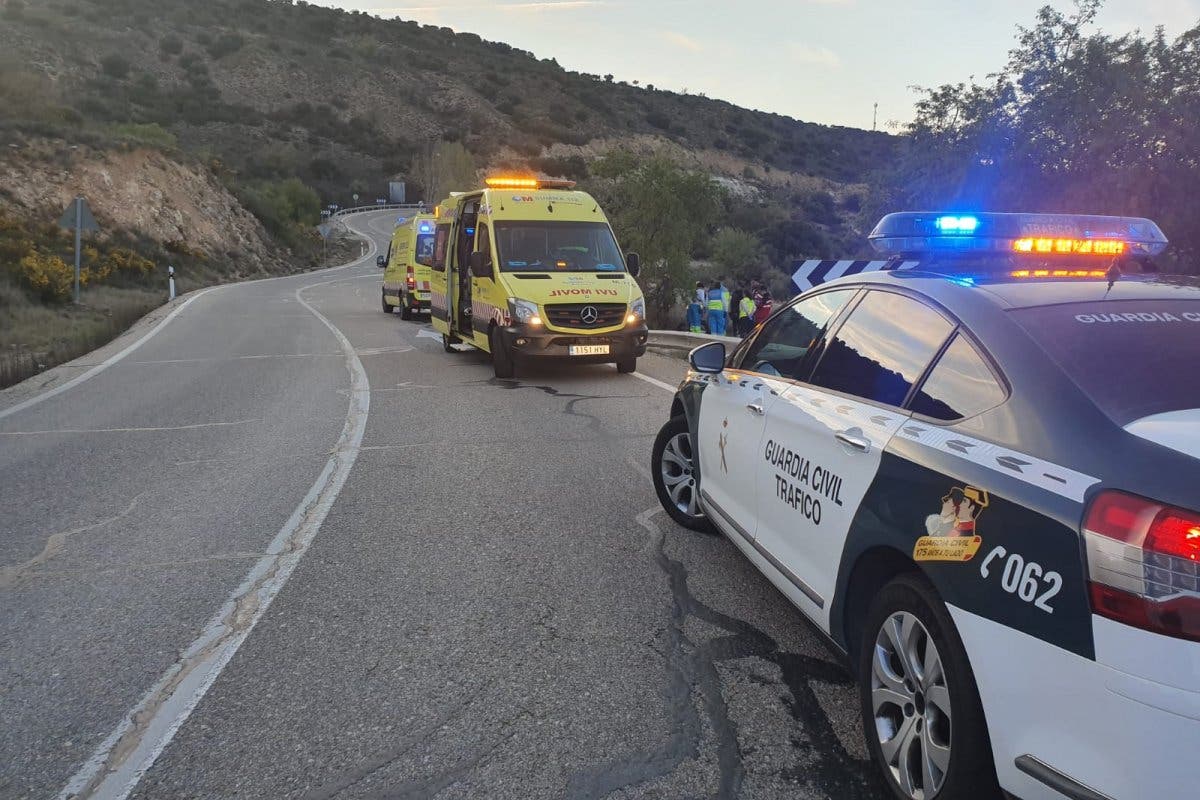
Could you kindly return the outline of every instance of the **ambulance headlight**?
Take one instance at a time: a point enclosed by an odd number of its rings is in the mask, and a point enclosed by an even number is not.
[[[533,302],[509,297],[508,301],[510,316],[515,322],[538,326],[542,324],[537,305]]]
[[[631,316],[635,316],[640,320],[644,320],[646,317],[646,306],[644,298],[640,298],[633,300],[629,307],[629,312]]]

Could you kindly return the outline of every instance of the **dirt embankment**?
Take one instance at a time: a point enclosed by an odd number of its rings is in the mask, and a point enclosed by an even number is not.
[[[246,274],[264,271],[289,271],[264,228],[206,168],[171,159],[159,151],[145,149],[100,151],[59,142],[39,141],[0,153],[0,206],[22,217],[53,221],[77,194],[86,198],[103,232],[121,230],[163,245],[177,244],[202,253],[209,261],[223,263],[228,272]]]

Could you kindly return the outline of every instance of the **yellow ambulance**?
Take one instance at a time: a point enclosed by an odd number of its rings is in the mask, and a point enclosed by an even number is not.
[[[454,194],[438,208],[431,274],[431,321],[450,353],[456,343],[466,343],[491,354],[496,377],[511,378],[520,363],[553,356],[576,361],[615,363],[619,372],[634,372],[637,358],[645,353],[648,335],[643,294],[635,280],[641,265],[637,253],[621,254],[609,223],[596,201],[569,182],[521,178],[488,178],[484,189]]]
[[[385,269],[382,287],[382,308],[385,313],[392,313],[395,307],[400,307],[402,319],[409,320],[413,314],[428,311],[430,294],[430,266],[433,254],[435,234],[435,216],[431,214],[419,214],[409,218],[398,220],[386,256],[381,256],[377,262]]]

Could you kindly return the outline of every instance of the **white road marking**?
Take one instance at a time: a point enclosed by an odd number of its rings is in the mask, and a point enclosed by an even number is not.
[[[78,798],[125,800],[184,723],[255,626],[305,554],[348,477],[360,448],[369,411],[369,379],[348,338],[301,295],[305,291],[337,280],[301,286],[294,297],[335,335],[344,353],[352,385],[345,424],[331,457],[303,500],[267,547],[265,556],[258,560],[197,638],[98,747],[58,795],[59,800]],[[377,249],[373,239],[369,239],[372,252]]]
[[[82,383],[107,369],[124,358],[158,333],[194,301],[220,287],[209,287],[194,294],[177,307],[143,336],[119,352],[80,375],[60,385],[12,406],[0,411],[0,420],[60,394]]]
[[[436,331],[428,328],[420,328],[416,334],[416,338],[429,338],[441,341],[442,339],[442,335]]]
[[[62,384],[0,411],[0,420],[31,407],[75,387],[105,370],[123,359],[158,333],[190,304],[210,292],[230,286],[241,286],[272,281],[298,278],[298,275],[286,275],[209,287],[198,291],[188,298],[143,336],[119,352],[80,375]],[[305,273],[306,276],[343,270],[357,266],[369,260],[377,250],[374,240],[369,238],[370,246],[368,253],[350,263],[322,270]]]
[[[677,391],[677,387],[638,372],[632,372],[632,376],[673,394]]]
[[[0,436],[22,436],[56,434],[83,434],[106,433],[149,432],[177,431],[216,427],[236,426],[249,424],[262,421],[262,419],[249,419],[240,421],[224,422],[200,423],[180,426],[138,427],[95,429],[67,429],[23,431],[0,431]]]

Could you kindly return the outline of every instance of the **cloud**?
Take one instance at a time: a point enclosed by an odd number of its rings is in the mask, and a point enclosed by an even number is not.
[[[792,61],[802,64],[820,66],[837,67],[842,64],[836,53],[825,47],[796,43],[790,43],[787,48],[788,53]]]
[[[704,49],[700,43],[693,39],[681,33],[674,31],[665,31],[660,34],[661,38],[667,42],[677,47],[691,51],[698,52]]]

